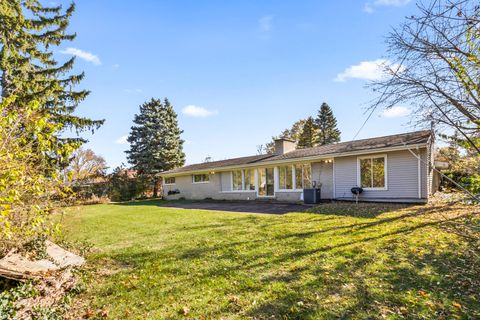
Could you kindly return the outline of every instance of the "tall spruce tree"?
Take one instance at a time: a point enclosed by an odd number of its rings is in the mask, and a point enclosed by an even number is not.
[[[161,172],[175,168],[183,165],[185,161],[185,155],[183,151],[183,141],[180,136],[184,132],[178,128],[177,115],[166,97],[163,104],[161,100],[152,98],[151,100],[141,105],[139,114],[135,114],[134,121],[135,125],[131,127],[131,131],[127,139],[130,144],[130,150],[126,151],[128,161],[139,174],[148,177],[154,185],[154,196],[158,197],[158,185],[156,175]]]
[[[20,111],[32,101],[38,102],[42,111],[50,122],[58,128],[71,129],[78,134],[73,137],[65,137],[65,130],[57,131],[55,144],[63,147],[57,150],[69,150],[63,146],[79,147],[85,140],[77,136],[80,131],[97,129],[103,124],[103,120],[94,120],[73,115],[79,103],[85,99],[90,92],[86,90],[76,91],[72,88],[84,78],[84,73],[73,75],[69,73],[72,69],[75,61],[74,57],[61,64],[54,59],[52,47],[57,47],[65,41],[72,41],[76,35],[67,33],[67,28],[75,7],[74,2],[64,11],[61,6],[44,6],[39,0],[1,0],[0,5],[0,70],[1,74],[0,85],[2,100],[11,96],[16,96],[13,106]],[[63,155],[52,155],[56,160]]]
[[[317,144],[322,145],[339,142],[341,133],[337,126],[337,121],[334,115],[332,110],[328,104],[324,102],[321,107],[315,120],[315,124],[317,129]]]
[[[317,137],[316,136],[316,131],[314,119],[312,117],[308,117],[304,124],[297,143],[297,148],[299,149],[310,148],[315,146]]]

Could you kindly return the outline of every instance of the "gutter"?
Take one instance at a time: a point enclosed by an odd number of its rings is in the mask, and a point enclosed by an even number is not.
[[[420,148],[428,146],[428,141],[420,144],[404,145],[395,147],[379,148],[372,150],[362,150],[349,152],[335,153],[330,154],[295,158],[272,161],[261,161],[247,164],[219,167],[215,167],[198,170],[192,170],[162,174],[161,172],[158,176],[165,177],[169,177],[186,175],[194,173],[208,173],[218,171],[228,171],[232,169],[259,167],[266,167],[271,165],[288,163],[303,162],[307,161],[312,162],[318,160],[323,160],[361,154],[372,154],[384,152],[407,150],[411,148]]]

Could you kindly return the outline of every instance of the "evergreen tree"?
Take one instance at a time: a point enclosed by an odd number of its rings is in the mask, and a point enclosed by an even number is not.
[[[156,177],[158,173],[172,169],[183,165],[185,161],[185,155],[183,151],[183,141],[180,136],[184,132],[178,128],[177,115],[167,99],[162,103],[161,99],[153,99],[141,105],[139,114],[135,114],[134,121],[135,125],[131,129],[131,131],[127,140],[130,144],[130,150],[126,151],[128,160],[139,175],[147,176],[154,184],[154,197],[158,196],[158,185]]]
[[[0,5],[0,70],[1,74],[0,85],[2,100],[11,96],[16,96],[14,107],[20,111],[32,101],[37,101],[40,105],[40,110],[47,116],[50,123],[60,129],[73,129],[77,134],[82,131],[98,129],[104,120],[94,120],[84,117],[75,116],[74,113],[79,103],[85,99],[90,92],[86,90],[76,91],[72,89],[84,78],[84,73],[73,75],[68,73],[73,67],[75,61],[74,57],[63,63],[57,62],[53,57],[52,47],[57,47],[65,41],[70,41],[75,38],[76,34],[68,34],[66,30],[75,8],[73,3],[64,11],[61,6],[43,6],[39,0],[24,1],[20,0],[1,0]],[[69,145],[73,148],[79,147],[85,140],[77,136],[71,138],[65,137],[65,130],[57,131],[55,136],[57,145]],[[62,155],[52,155],[57,157]]]
[[[310,148],[315,146],[316,144],[316,130],[314,120],[312,117],[309,117],[305,122],[301,132],[298,140],[297,147],[299,149]]]
[[[297,142],[298,142],[301,133],[306,120],[307,119],[300,119],[294,123],[290,129],[286,129],[282,131],[282,133],[278,136],[274,136],[270,142],[266,143],[264,148],[267,154],[272,154],[275,152],[275,139],[282,138],[286,138],[291,139]]]
[[[335,143],[340,141],[340,136],[341,132],[337,127],[337,120],[333,114],[332,110],[328,104],[324,102],[321,107],[315,120],[315,124],[318,131],[317,137],[317,141],[318,145],[323,145],[328,144]]]

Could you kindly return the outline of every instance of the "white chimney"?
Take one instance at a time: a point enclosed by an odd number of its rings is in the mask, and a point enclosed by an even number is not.
[[[295,141],[287,138],[280,138],[274,140],[275,142],[275,154],[278,155],[282,155],[291,151],[295,150],[296,146],[296,145]]]

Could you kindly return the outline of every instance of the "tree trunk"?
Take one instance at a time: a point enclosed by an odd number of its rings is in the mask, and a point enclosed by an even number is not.
[[[154,181],[153,196],[155,198],[159,197],[158,196],[158,179],[155,179]]]
[[[158,198],[160,196],[158,195],[162,193],[162,178],[161,177],[155,178],[154,183],[153,196],[154,198]]]

